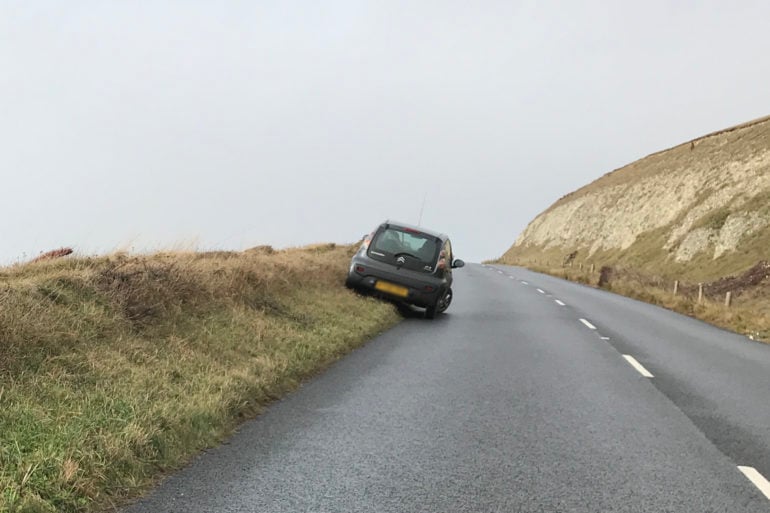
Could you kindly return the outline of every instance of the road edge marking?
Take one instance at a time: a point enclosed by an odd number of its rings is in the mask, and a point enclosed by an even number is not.
[[[643,376],[647,378],[653,378],[654,376],[644,367],[632,356],[628,355],[623,355],[623,358]]]
[[[545,291],[541,289],[537,288],[539,289],[536,289],[539,293],[544,294],[545,294]]]
[[[760,473],[754,467],[742,466],[738,466],[738,468],[760,491],[764,494],[766,498],[770,500],[770,482]]]
[[[555,301],[558,305],[562,306],[566,306],[566,304],[560,300],[556,299]]]
[[[592,330],[596,330],[597,329],[596,326],[595,326],[585,319],[581,318],[580,321],[582,323],[587,327]]]

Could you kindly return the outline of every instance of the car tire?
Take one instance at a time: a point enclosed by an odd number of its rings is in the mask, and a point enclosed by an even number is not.
[[[453,296],[453,292],[451,288],[448,288],[446,292],[442,298],[438,301],[437,305],[437,309],[438,313],[442,313],[447,310],[450,305],[452,301]]]
[[[446,311],[450,304],[451,304],[453,293],[451,288],[448,288],[442,296],[438,299],[436,303],[426,308],[425,317],[429,319],[434,319],[437,315]]]

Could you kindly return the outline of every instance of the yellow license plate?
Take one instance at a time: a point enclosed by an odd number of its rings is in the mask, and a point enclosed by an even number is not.
[[[375,289],[384,292],[397,296],[402,297],[408,297],[408,288],[404,287],[387,282],[381,281],[377,281],[375,284]]]

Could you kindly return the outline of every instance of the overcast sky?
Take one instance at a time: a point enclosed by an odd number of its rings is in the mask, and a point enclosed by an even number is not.
[[[12,262],[64,245],[88,254],[130,247],[137,251],[179,247],[239,249],[265,243],[280,247],[323,241],[352,242],[387,217],[417,223],[423,198],[427,197],[422,225],[450,233],[458,256],[474,261],[501,255],[531,219],[561,196],[639,157],[716,129],[770,114],[770,1],[558,2],[534,1],[193,1],[69,1],[0,0],[0,263]]]

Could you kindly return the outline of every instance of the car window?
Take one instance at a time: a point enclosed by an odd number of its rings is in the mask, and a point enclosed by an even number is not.
[[[370,245],[369,252],[370,256],[384,261],[393,262],[397,256],[405,256],[404,267],[433,272],[433,265],[436,260],[439,248],[438,241],[432,236],[411,230],[399,229],[392,226],[378,232]]]

